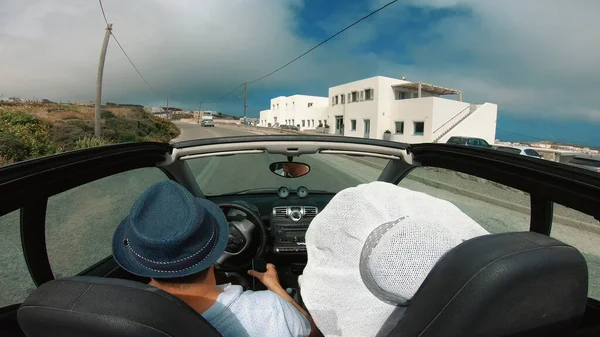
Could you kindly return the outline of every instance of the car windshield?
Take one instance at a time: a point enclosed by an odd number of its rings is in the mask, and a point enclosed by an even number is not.
[[[284,186],[290,188],[292,191],[301,186],[307,187],[310,193],[336,193],[346,188],[377,179],[388,160],[384,159],[325,154],[313,154],[294,157],[293,161],[307,164],[311,167],[307,175],[295,178],[287,178],[276,175],[269,169],[270,163],[286,161],[287,157],[275,154],[240,154],[231,156],[221,156],[191,159],[186,160],[203,193],[208,196],[228,195],[233,194],[276,193],[279,187]],[[368,162],[370,166],[356,164]]]

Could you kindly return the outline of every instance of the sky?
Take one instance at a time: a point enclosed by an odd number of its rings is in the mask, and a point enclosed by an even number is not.
[[[378,75],[426,82],[462,90],[464,101],[476,103],[490,102],[498,104],[498,139],[528,141],[542,139],[600,146],[600,38],[597,34],[600,29],[600,0],[401,0],[352,28],[275,74],[248,86],[248,116],[257,116],[260,110],[268,109],[270,97],[297,94],[325,96],[329,87],[360,79]],[[102,101],[164,106],[168,95],[170,105],[193,110],[203,101],[203,108],[238,115],[243,114],[243,91],[239,90],[223,99],[218,99],[242,83],[263,76],[389,0],[344,1],[340,0],[103,0],[104,8],[115,35],[152,88],[142,81],[112,38],[109,44],[104,73]],[[96,74],[105,25],[98,2],[91,0],[1,0],[0,5],[0,92],[4,97],[45,98],[57,101],[94,100]]]

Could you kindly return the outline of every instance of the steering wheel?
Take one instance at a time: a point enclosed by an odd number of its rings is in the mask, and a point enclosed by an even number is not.
[[[246,253],[253,245],[254,230],[259,229],[259,245],[254,257],[262,257],[266,250],[268,236],[266,227],[257,214],[245,206],[233,203],[224,203],[218,205],[226,215],[228,209],[236,209],[241,211],[246,214],[246,218],[241,217],[232,221],[228,221],[229,225],[229,240],[225,251],[217,261],[215,267],[218,271],[227,272],[236,272],[245,269],[251,268],[251,260],[243,263],[231,264],[226,264],[227,260]]]

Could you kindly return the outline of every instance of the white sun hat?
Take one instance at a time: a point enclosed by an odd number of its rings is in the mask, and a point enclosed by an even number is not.
[[[308,262],[301,279],[300,289],[303,300],[320,331],[326,336],[352,336],[367,337],[387,334],[399,321],[414,295],[432,268],[444,253],[466,240],[489,233],[450,202],[384,182],[374,182],[342,190],[329,203],[312,221],[306,235]]]

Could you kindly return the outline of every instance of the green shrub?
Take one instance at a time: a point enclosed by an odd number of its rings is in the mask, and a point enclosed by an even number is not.
[[[54,154],[58,147],[48,138],[48,132],[51,126],[50,122],[24,112],[17,111],[15,112],[0,113],[0,156],[9,161],[20,161],[33,158]]]
[[[100,137],[90,136],[86,136],[77,140],[75,143],[75,149],[83,149],[93,147],[103,146],[111,143],[105,139]]]
[[[87,136],[93,136],[93,130],[89,130],[89,128],[85,127],[85,130],[79,126],[84,126],[79,123],[70,123],[56,122],[50,130],[49,135],[50,140],[54,142],[58,146],[63,148],[67,150],[71,150],[75,148],[75,144],[78,140],[83,138]]]
[[[116,118],[116,116],[110,111],[106,110],[102,110],[101,113],[101,119],[107,119]]]
[[[0,156],[9,162],[14,161],[18,161],[23,160],[27,158],[29,154],[29,149],[27,145],[22,139],[16,138],[11,135],[4,133],[0,133]]]

